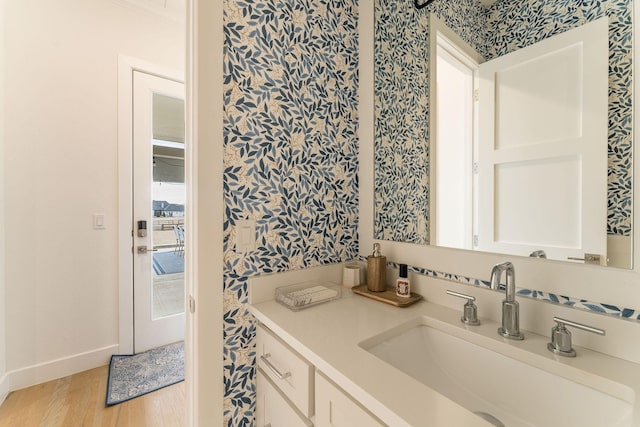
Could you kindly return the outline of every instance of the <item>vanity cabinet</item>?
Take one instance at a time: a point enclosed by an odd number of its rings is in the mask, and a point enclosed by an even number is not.
[[[256,411],[255,415],[256,419],[256,427],[313,427],[313,423],[302,415],[287,399],[271,381],[259,367],[256,371]]]
[[[350,427],[354,426],[363,427],[380,427],[385,426],[336,386],[321,373],[316,370],[315,381],[315,402],[316,408],[315,427]]]
[[[256,371],[256,427],[303,427],[307,426],[326,427],[378,427],[384,425],[358,403],[340,389],[321,373],[309,362],[264,325],[258,323],[256,335],[256,355],[258,367]]]
[[[313,366],[305,359],[292,349],[264,325],[258,324],[256,335],[256,353],[257,365],[269,378],[272,382],[283,394],[305,417],[310,418],[313,414]]]

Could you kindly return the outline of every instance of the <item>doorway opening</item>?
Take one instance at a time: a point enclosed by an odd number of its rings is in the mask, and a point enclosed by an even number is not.
[[[119,338],[120,354],[133,354],[185,339],[185,296],[189,294],[185,280],[185,234],[185,207],[188,196],[185,177],[185,151],[190,150],[185,145],[185,92],[182,72],[123,55],[119,59],[119,138]]]
[[[477,125],[477,100],[478,70],[483,58],[470,46],[432,14],[430,18],[430,50],[433,54],[430,60],[431,85],[430,140],[430,243],[439,246],[472,249],[474,244],[474,225],[477,202],[474,197],[475,175],[474,162]]]
[[[474,110],[474,77],[478,66],[461,55],[459,51],[448,48],[449,43],[440,37],[437,52],[437,137],[435,141],[435,165],[437,165],[436,198],[436,245],[472,249],[473,193],[472,182]]]
[[[184,159],[185,146],[184,131],[184,85],[173,80],[139,71],[133,71],[132,112],[133,148],[132,171],[133,184],[132,219],[137,232],[132,235],[133,255],[133,290],[134,334],[133,351],[137,353],[183,340],[185,331],[185,282],[184,278],[185,210],[186,193]]]

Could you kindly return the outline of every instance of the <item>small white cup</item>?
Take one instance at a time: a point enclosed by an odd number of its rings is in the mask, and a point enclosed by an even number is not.
[[[359,265],[355,264],[349,264],[344,266],[343,270],[343,274],[342,285],[346,287],[352,288],[356,286],[360,285],[360,279],[361,269]]]

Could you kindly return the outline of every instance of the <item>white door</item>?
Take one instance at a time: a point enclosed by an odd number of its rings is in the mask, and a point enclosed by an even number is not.
[[[526,255],[536,250],[544,250],[551,259],[583,258],[585,253],[606,255],[606,221],[608,101],[608,22],[604,18],[480,65],[480,101],[478,161],[478,250]]]
[[[140,352],[184,339],[185,321],[184,237],[184,201],[185,197],[184,176],[184,84],[134,70],[133,81],[133,219],[134,295],[134,353]]]

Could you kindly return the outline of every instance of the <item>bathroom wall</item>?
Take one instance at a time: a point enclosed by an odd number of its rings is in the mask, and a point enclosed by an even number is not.
[[[358,69],[359,61],[357,23],[358,13],[357,2],[352,0],[279,0],[253,3],[236,0],[226,0],[224,4],[224,109],[224,312],[225,425],[252,425],[254,406],[253,372],[255,361],[253,319],[247,311],[247,278],[258,274],[293,270],[354,259],[358,253]],[[255,249],[242,253],[235,249],[237,226],[240,220],[255,220]]]
[[[480,52],[484,52],[483,30],[486,22],[485,10],[475,0],[464,0],[453,2],[436,2],[426,9],[417,10],[411,1],[397,0],[376,0],[375,33],[375,131],[375,236],[380,239],[428,244],[429,230],[429,103],[429,11],[432,11]]]
[[[528,2],[524,8],[521,0],[502,0],[487,9],[472,1],[452,2],[436,2],[426,9],[416,10],[412,3],[400,0],[377,0],[376,5],[376,51],[375,102],[376,114],[375,137],[376,144],[375,159],[375,234],[378,239],[427,244],[428,240],[429,149],[428,48],[428,15],[432,11],[488,60],[576,27],[604,16],[609,16],[610,62],[609,73],[609,154],[607,231],[609,235],[630,236],[632,211],[632,142],[633,136],[632,113],[632,65],[631,0],[597,0],[579,3],[551,0]],[[402,173],[410,167],[411,173]]]

